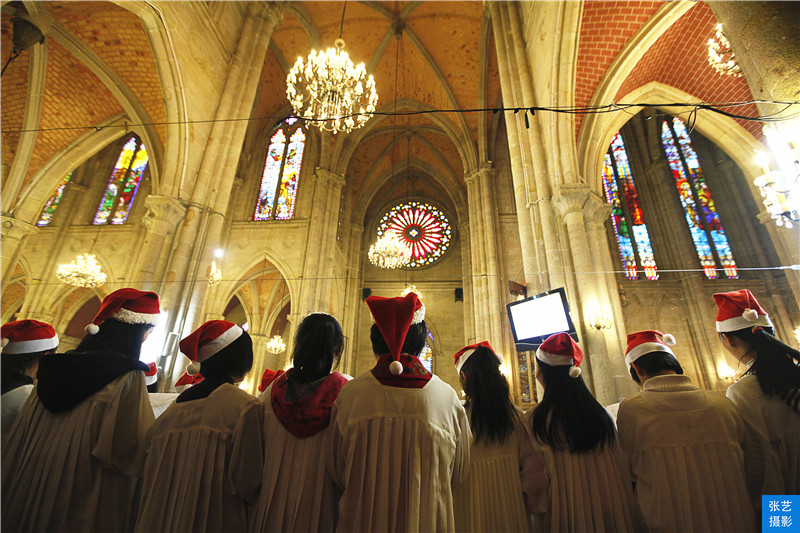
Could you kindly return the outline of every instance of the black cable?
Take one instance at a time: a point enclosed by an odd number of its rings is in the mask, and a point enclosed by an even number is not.
[[[20,52],[15,52],[12,48],[12,50],[7,61],[0,72],[0,77],[2,76],[10,62],[14,59],[20,55]]]
[[[340,30],[339,39],[342,39],[343,35],[343,25],[345,16],[346,6],[346,0],[345,1],[343,6],[343,10],[340,25]]]

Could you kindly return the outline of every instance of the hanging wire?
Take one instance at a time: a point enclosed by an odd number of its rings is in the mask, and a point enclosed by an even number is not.
[[[347,1],[345,0],[343,5],[343,9],[341,18],[340,27],[339,39],[343,39],[343,27],[345,16],[346,7]]]
[[[16,58],[20,55],[20,52],[16,52],[15,50],[12,50],[10,54],[8,59],[0,72],[0,78],[4,72],[11,61]]]

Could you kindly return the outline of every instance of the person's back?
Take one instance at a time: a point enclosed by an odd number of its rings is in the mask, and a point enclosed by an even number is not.
[[[460,482],[466,476],[469,458],[468,443],[469,429],[465,414],[454,390],[434,375],[423,388],[397,388],[383,386],[370,371],[351,381],[342,391],[334,404],[332,446],[334,479],[344,490],[339,505],[339,531],[452,531],[454,527],[451,482]]]
[[[252,340],[238,325],[226,321],[214,320],[205,323],[180,342],[180,350],[192,360],[200,363],[200,373],[204,378],[201,382],[185,390],[156,421],[148,435],[148,451],[144,469],[136,532],[177,531],[246,531],[248,524],[247,506],[255,501],[260,484],[262,459],[261,426],[261,406],[256,398],[239,389],[234,383],[248,372],[253,363]]]
[[[425,342],[424,308],[413,292],[403,298],[368,297],[367,302],[376,322],[371,333],[374,353],[379,356],[376,366],[370,371],[356,378],[343,388],[333,406],[331,421],[331,443],[329,469],[334,480],[343,492],[339,504],[338,531],[452,531],[454,527],[452,484],[459,483],[466,477],[469,461],[469,428],[465,412],[452,388],[426,370],[417,357]]]
[[[259,499],[251,523],[252,531],[290,531],[295,532],[332,531],[336,529],[337,490],[327,470],[328,448],[330,441],[330,421],[332,405],[347,380],[337,372],[331,372],[343,349],[343,336],[339,324],[332,316],[322,313],[313,313],[304,318],[297,330],[292,357],[293,367],[285,373],[278,373],[259,398],[263,404],[264,466]]]
[[[6,531],[129,531],[132,524],[132,478],[139,476],[145,456],[145,436],[154,419],[145,388],[145,365],[138,360],[141,343],[157,320],[159,309],[157,295],[131,289],[120,289],[106,297],[85,338],[75,351],[57,355],[45,355],[39,360],[38,385],[20,413],[13,433],[3,448],[2,477],[3,500],[2,529]]]
[[[492,530],[525,532],[531,529],[530,518],[525,508],[520,472],[523,443],[527,443],[527,437],[520,419],[522,413],[510,400],[508,382],[500,371],[503,358],[494,351],[487,341],[462,348],[455,356],[454,360],[466,398],[465,407],[472,432],[469,473],[465,481],[454,489],[455,528],[459,532]]]
[[[654,360],[671,361],[683,373],[670,349],[654,335],[663,336],[658,332],[641,332],[649,341],[644,344],[634,339],[636,334],[629,336],[629,360],[642,384],[643,391],[621,401],[617,420],[620,442],[628,458],[636,488],[637,501],[651,531],[748,531],[754,528],[753,510],[747,491],[744,453],[742,448],[745,438],[744,424],[732,403],[719,393],[703,391],[692,384],[690,378],[662,366],[652,366]],[[637,352],[636,342],[644,345]],[[659,352],[652,352],[652,346],[656,346]]]

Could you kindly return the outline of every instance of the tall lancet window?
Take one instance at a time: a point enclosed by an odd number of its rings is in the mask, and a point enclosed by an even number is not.
[[[51,197],[48,200],[42,210],[36,225],[41,227],[46,226],[51,222],[55,212],[63,196],[64,191],[72,175],[71,171],[62,180]]]
[[[306,137],[303,130],[297,122],[297,118],[291,117],[283,122],[271,138],[264,167],[253,219],[257,221],[264,220],[288,220],[293,217]]]
[[[654,280],[658,279],[657,267],[649,235],[647,229],[621,134],[617,133],[614,137],[604,159],[603,170],[603,183],[606,199],[612,208],[612,221],[625,274],[628,279],[637,279],[640,270],[644,272],[647,279]]]
[[[662,145],[666,154],[699,260],[707,278],[714,279],[719,278],[718,269],[722,269],[727,277],[731,279],[739,278],[730,246],[704,177],[702,169],[688,133],[682,120],[675,116],[671,121],[665,119],[662,123],[661,135]]]
[[[147,167],[148,157],[144,144],[132,135],[122,148],[112,172],[107,186],[93,220],[93,224],[98,225],[109,224],[124,224],[129,214],[143,175]]]

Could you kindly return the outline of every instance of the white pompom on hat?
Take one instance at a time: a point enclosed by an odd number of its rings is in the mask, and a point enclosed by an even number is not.
[[[54,328],[49,324],[35,320],[25,319],[6,323],[0,329],[0,335],[2,339],[2,354],[30,354],[58,348],[59,340]]]
[[[232,343],[243,334],[242,328],[234,323],[220,320],[212,320],[203,324],[189,335],[179,342],[180,351],[193,362],[187,367],[186,371],[190,376],[199,374],[201,362],[208,359]]]
[[[573,339],[566,333],[557,333],[548,337],[536,351],[536,358],[541,361],[551,366],[570,366],[569,373],[570,377],[575,378],[581,376],[581,370],[579,367],[584,357],[581,349]]]
[[[86,325],[85,332],[90,335],[99,333],[99,325],[111,318],[127,324],[145,324],[155,326],[158,322],[160,314],[159,299],[157,293],[128,288],[123,288],[109,294],[103,299],[100,309],[90,325]]]
[[[722,333],[729,332],[759,326],[772,328],[773,325],[766,311],[760,305],[749,289],[722,293],[712,295],[718,308],[716,319],[716,331]]]
[[[414,292],[409,292],[406,296],[389,298],[374,296],[367,297],[366,301],[375,322],[389,350],[393,360],[389,366],[390,373],[396,376],[402,374],[404,369],[399,359],[406,336],[412,324],[417,324],[423,321],[425,316],[425,307]]]
[[[627,347],[625,359],[627,364],[630,365],[640,357],[646,354],[659,351],[674,354],[668,346],[675,345],[676,341],[673,335],[669,334],[665,334],[657,330],[645,330],[627,335]]]

